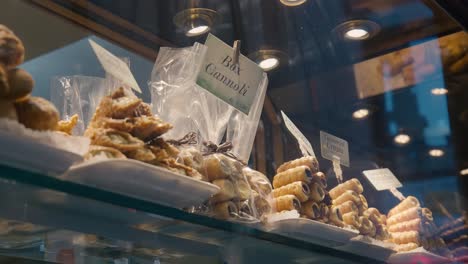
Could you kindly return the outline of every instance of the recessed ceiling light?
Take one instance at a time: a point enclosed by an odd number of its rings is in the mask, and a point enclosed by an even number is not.
[[[308,0],[280,0],[280,1],[283,5],[290,6],[297,6],[301,5],[307,1]]]
[[[360,109],[359,109],[354,112],[353,113],[352,115],[354,119],[363,119],[367,117],[369,115],[370,111],[368,109],[364,108]]]
[[[408,144],[411,140],[411,137],[409,135],[405,134],[399,134],[394,137],[394,142],[399,145],[404,145]]]
[[[349,20],[351,21],[346,21],[340,24],[333,29],[333,31],[338,38],[351,41],[362,40],[368,39],[376,35],[380,30],[380,26],[376,23],[372,21],[368,20]]]
[[[186,35],[191,37],[192,36],[202,35],[210,30],[210,27],[205,25],[201,25],[192,28],[187,31]]]
[[[279,66],[279,62],[278,58],[272,57],[271,58],[267,58],[259,62],[258,64],[263,70],[268,71],[272,70],[278,67]]]
[[[440,157],[444,155],[445,154],[443,150],[439,149],[432,149],[429,151],[429,155],[433,157]]]
[[[433,88],[431,91],[432,94],[435,95],[444,95],[448,93],[448,90],[445,88]]]
[[[468,168],[466,168],[460,171],[460,173],[461,175],[466,176],[468,175]]]

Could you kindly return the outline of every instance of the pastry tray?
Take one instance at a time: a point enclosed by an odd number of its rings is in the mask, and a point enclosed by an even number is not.
[[[360,235],[350,239],[346,245],[339,247],[341,249],[345,251],[351,252],[359,255],[368,257],[383,261],[385,261],[395,252],[394,248],[396,245],[392,243],[389,243],[374,239],[370,237]]]
[[[316,221],[303,218],[297,218],[293,219],[285,219],[268,224],[267,231],[280,234],[294,238],[330,247],[335,247],[345,245],[352,238],[358,235],[358,232],[353,230],[338,227]]]
[[[64,175],[64,179],[76,182],[90,186],[115,192],[156,203],[178,208],[185,208],[201,204],[221,190],[215,185],[172,172],[164,168],[151,165],[136,160],[126,159],[111,159],[81,164],[73,167]]]
[[[36,140],[26,137],[16,135],[12,133],[0,130],[0,145],[2,146],[0,149],[0,164],[21,169],[52,176],[60,175],[66,171],[72,165],[83,160],[82,156],[68,151],[53,147],[49,145],[41,143]]]
[[[407,252],[403,252],[392,254],[388,260],[388,263],[394,264],[415,263],[419,263],[423,264],[428,263],[435,264],[452,263],[450,259],[433,253],[428,251],[421,247],[412,250]]]

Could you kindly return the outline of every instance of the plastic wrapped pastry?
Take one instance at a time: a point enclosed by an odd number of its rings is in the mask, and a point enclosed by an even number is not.
[[[272,191],[272,186],[269,180],[264,174],[260,172],[247,167],[243,168],[243,172],[249,183],[252,189],[256,190],[259,193],[266,195],[271,193]]]
[[[217,186],[222,190],[212,197],[211,201],[216,203],[217,202],[221,202],[230,200],[236,197],[236,193],[235,188],[232,182],[228,179],[217,179],[219,180],[214,180],[212,183]]]
[[[418,207],[420,206],[420,204],[417,198],[413,196],[408,196],[401,202],[396,206],[389,211],[388,213],[388,217],[394,216],[393,215],[404,211],[411,208]]]
[[[342,204],[347,201],[351,201],[358,205],[361,203],[361,200],[359,196],[356,192],[350,190],[346,190],[348,191],[343,192],[340,196],[335,199],[333,199],[333,203],[334,205],[338,205]]]
[[[253,216],[254,214],[252,210],[252,207],[250,206],[250,202],[246,200],[247,201],[241,201],[239,204],[239,213],[242,217],[242,215],[247,216]]]
[[[361,224],[359,228],[359,232],[364,235],[367,235],[373,237],[376,235],[376,229],[375,225],[366,217],[362,216],[360,218],[359,216],[359,221]]]
[[[278,173],[284,172],[284,171],[301,166],[305,166],[308,167],[311,172],[316,173],[319,171],[319,165],[317,159],[314,157],[308,156],[287,162],[278,167],[277,172]]]
[[[409,231],[405,232],[400,232],[392,233],[392,241],[397,244],[401,244],[414,243],[420,245],[419,233],[416,231]]]
[[[254,191],[252,191],[252,197],[253,203],[257,212],[259,216],[263,216],[267,214],[271,213],[272,209],[270,204],[267,199],[266,199],[261,195]]]
[[[304,183],[301,181],[297,181],[299,182],[294,182],[287,185],[285,185],[279,188],[272,191],[272,195],[276,198],[285,195],[292,194],[290,195],[295,195],[300,202],[304,202],[308,200],[310,191],[308,186]]]
[[[56,130],[59,119],[59,114],[57,110],[53,104],[46,100],[42,98],[38,97],[29,97],[28,99],[15,103],[15,105],[18,117],[18,121],[28,128],[35,130]]]
[[[228,158],[223,155],[210,155],[206,157],[205,158],[203,164],[203,169],[205,172],[209,180],[212,181],[219,179],[227,178],[232,174],[233,170],[232,164],[229,162]]]
[[[310,183],[312,176],[310,169],[306,166],[299,166],[294,168],[283,171],[274,176],[273,183],[273,187],[275,188],[279,188],[283,186],[297,181],[301,181],[306,183]]]
[[[203,168],[203,164],[204,160],[202,153],[200,151],[193,147],[188,147],[190,148],[184,148],[180,151],[179,156],[182,160],[185,165],[191,167],[195,169],[201,173],[204,174]],[[207,181],[208,179],[209,178],[204,179]]]
[[[325,195],[325,191],[324,190],[319,183],[312,183],[310,186],[310,190],[309,197],[310,199],[316,202],[320,202],[324,199]]]
[[[332,199],[336,199],[340,196],[345,192],[349,190],[353,191],[358,194],[360,194],[363,192],[363,188],[359,180],[358,180],[354,178],[352,179],[347,181],[340,184],[334,188],[329,191],[330,195]]]
[[[338,207],[341,213],[344,214],[346,213],[353,212],[356,214],[358,214],[358,209],[356,205],[353,201],[347,201],[341,204],[336,206],[337,207]]]
[[[144,142],[139,139],[132,136],[128,133],[112,129],[93,129],[90,135],[91,143],[95,145],[99,145],[114,148],[122,152],[135,151],[144,147]]]
[[[223,219],[228,219],[236,216],[240,213],[235,203],[231,201],[227,201],[225,202],[219,203],[214,205],[213,210],[214,213],[216,217]]]
[[[420,216],[420,208],[416,207],[414,207],[393,215],[387,219],[387,225],[390,226],[399,223],[407,221],[421,217]]]
[[[359,221],[359,217],[356,213],[352,212],[350,212],[342,215],[343,221],[345,224],[350,225],[354,227],[359,229],[361,225],[361,224]]]
[[[393,232],[392,233],[396,232],[415,231],[419,231],[421,222],[422,221],[418,218],[414,218],[416,219],[408,220],[410,221],[400,222],[395,224],[388,227],[389,232]]]
[[[329,219],[332,224],[339,227],[344,227],[343,218],[339,208],[337,207],[331,207],[329,215]]]
[[[88,151],[84,156],[85,161],[95,157],[114,158],[118,158],[125,159],[126,157],[125,155],[116,149],[108,147],[99,146],[93,145],[91,145]]]
[[[411,242],[409,243],[397,245],[394,249],[398,252],[405,252],[410,251],[419,247],[420,246],[416,243],[413,243]]]
[[[312,201],[308,201],[308,202],[302,204],[302,214],[304,214],[308,218],[312,219],[316,219],[320,217],[321,213],[320,207],[316,202]]]
[[[285,195],[275,198],[274,197],[274,201],[275,207],[277,212],[285,211],[294,210],[300,211],[301,207],[300,201],[293,195]]]
[[[251,190],[248,184],[248,182],[243,179],[237,179],[233,178],[233,183],[236,189],[236,199],[239,200],[245,200],[249,199],[251,194]]]

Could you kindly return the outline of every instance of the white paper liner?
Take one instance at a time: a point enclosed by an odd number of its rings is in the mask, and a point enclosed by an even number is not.
[[[295,219],[300,217],[300,215],[298,211],[296,210],[292,210],[288,211],[283,211],[278,213],[274,213],[267,216],[266,217],[266,222],[269,223],[273,223],[281,220],[290,219]]]
[[[23,125],[14,120],[4,118],[0,118],[0,131],[14,135],[18,137],[23,137],[28,138],[37,142],[59,149],[63,150],[83,156],[89,149],[90,141],[88,138],[80,136],[70,136],[54,131],[37,131],[27,128]]]
[[[379,240],[373,238],[368,236],[359,235],[351,239],[351,241],[360,242],[377,246],[384,248],[387,248],[393,250],[396,246],[396,244]]]

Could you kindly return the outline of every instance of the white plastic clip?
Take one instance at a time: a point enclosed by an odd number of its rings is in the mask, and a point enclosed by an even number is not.
[[[403,201],[405,198],[405,196],[399,191],[395,188],[393,187],[394,188],[390,188],[389,190],[395,197],[401,201]]]
[[[241,45],[241,41],[239,40],[235,40],[233,46],[233,63],[235,64],[239,64],[240,50]]]
[[[340,163],[340,158],[336,156],[333,156],[333,161],[332,159],[333,166],[333,170],[335,174],[338,184],[341,184],[343,182],[343,178],[342,171]]]

